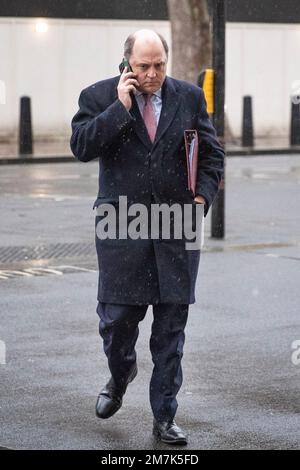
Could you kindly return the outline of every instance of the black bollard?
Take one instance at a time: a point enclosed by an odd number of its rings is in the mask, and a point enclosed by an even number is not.
[[[293,146],[297,145],[298,147],[300,144],[300,107],[299,96],[296,96],[292,98],[291,120],[290,139],[290,145]]]
[[[32,134],[31,111],[31,106],[30,97],[22,96],[20,102],[20,110],[19,133],[19,155],[26,154],[33,154]]]
[[[242,138],[242,146],[245,147],[253,147],[254,143],[253,123],[252,106],[252,97],[250,96],[245,96],[243,102],[243,115]]]

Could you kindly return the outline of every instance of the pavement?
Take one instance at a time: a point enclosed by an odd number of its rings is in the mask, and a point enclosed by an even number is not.
[[[6,348],[5,364],[0,364],[0,448],[24,449],[169,450],[167,446],[157,443],[151,435],[152,418],[148,395],[152,364],[148,346],[152,315],[152,306],[141,324],[137,348],[139,374],[129,386],[121,410],[108,421],[97,420],[94,409],[97,395],[109,376],[106,362],[98,332],[98,319],[96,311],[97,268],[94,246],[94,216],[92,206],[97,193],[97,161],[86,164],[74,162],[26,165],[3,165],[0,174],[0,348],[0,362],[4,362],[3,344]],[[196,293],[197,302],[190,307],[183,361],[184,381],[178,397],[179,406],[176,420],[190,435],[187,450],[210,449],[300,449],[300,364],[292,360],[292,344],[300,338],[299,291],[300,269],[300,214],[299,210],[300,156],[239,157],[227,159],[226,178],[226,240],[210,240],[210,215],[206,221],[206,242],[201,258]]]

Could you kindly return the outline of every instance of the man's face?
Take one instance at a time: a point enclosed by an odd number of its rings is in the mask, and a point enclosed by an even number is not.
[[[144,42],[140,40],[136,40],[133,49],[132,54],[129,61],[132,68],[140,85],[139,91],[150,94],[155,92],[160,89],[166,77],[167,57],[161,42]]]

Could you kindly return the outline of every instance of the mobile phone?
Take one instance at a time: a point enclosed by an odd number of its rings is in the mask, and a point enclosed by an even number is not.
[[[128,70],[128,72],[133,72],[133,71],[128,61],[124,57],[120,65],[119,66],[119,70],[121,74],[122,74],[125,68],[126,66]]]

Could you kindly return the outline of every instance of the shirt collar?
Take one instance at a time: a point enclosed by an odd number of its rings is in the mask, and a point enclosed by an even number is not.
[[[161,88],[154,93],[152,94],[154,95],[161,99],[162,94],[162,90]],[[138,97],[140,97],[143,93],[144,92],[138,91],[137,92],[135,96]]]

